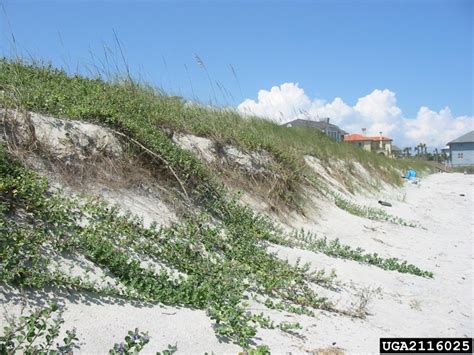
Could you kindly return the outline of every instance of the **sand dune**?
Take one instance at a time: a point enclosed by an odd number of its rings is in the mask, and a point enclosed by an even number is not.
[[[274,245],[268,249],[293,263],[299,258],[315,269],[335,269],[337,276],[337,288],[318,290],[334,299],[340,309],[363,307],[367,315],[362,319],[320,311],[313,317],[271,310],[256,301],[249,303],[249,309],[269,315],[275,321],[301,322],[303,329],[289,333],[278,330],[259,330],[256,342],[269,345],[273,354],[310,353],[328,347],[339,348],[348,353],[378,353],[378,338],[383,337],[473,337],[473,277],[474,197],[474,176],[459,174],[433,174],[416,185],[408,183],[402,190],[387,190],[384,195],[357,197],[359,203],[375,206],[380,196],[392,203],[389,213],[417,222],[421,227],[414,228],[370,220],[352,215],[327,202],[312,216],[292,221],[292,226],[315,232],[330,239],[339,238],[343,243],[385,256],[395,256],[435,273],[432,279],[385,270],[351,261],[333,258],[320,253]],[[142,353],[153,353],[165,349],[168,344],[177,344],[179,354],[226,353],[235,354],[242,350],[237,345],[219,342],[212,328],[212,322],[203,311],[136,303],[129,303],[85,293],[79,294],[31,291],[21,294],[16,290],[1,285],[0,297],[3,307],[0,323],[4,328],[6,316],[18,314],[25,300],[29,306],[44,304],[53,298],[66,307],[64,329],[76,328],[81,348],[75,352],[87,354],[104,353],[116,342],[120,342],[128,330],[136,328],[150,333],[151,340]]]

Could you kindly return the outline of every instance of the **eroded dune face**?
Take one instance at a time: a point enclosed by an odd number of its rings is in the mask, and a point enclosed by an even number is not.
[[[256,242],[253,247],[264,246],[266,253],[294,266],[308,263],[308,270],[301,271],[308,290],[330,301],[331,307],[312,308],[298,302],[300,295],[290,287],[276,297],[249,287],[241,304],[246,313],[253,314],[257,332],[252,338],[251,346],[266,344],[273,353],[378,352],[379,337],[455,337],[473,335],[472,254],[474,199],[474,180],[471,175],[453,174],[435,174],[422,179],[418,185],[408,184],[399,190],[372,180],[369,171],[355,164],[356,176],[370,186],[378,186],[379,191],[368,189],[352,194],[338,178],[337,163],[328,168],[316,158],[307,156],[306,162],[326,185],[327,196],[309,188],[307,192],[307,207],[304,212],[292,211],[284,215],[273,212],[266,202],[250,191],[244,192],[242,203],[267,216],[284,231],[275,232],[277,237]],[[27,116],[14,112],[9,118],[14,124],[4,128],[15,128],[15,137],[9,142],[18,146],[27,165],[49,179],[50,190],[69,196],[99,199],[116,207],[114,214],[138,217],[142,221],[131,223],[123,221],[123,230],[131,230],[136,239],[117,245],[116,250],[139,264],[141,275],[150,269],[155,277],[163,271],[176,282],[193,278],[193,270],[178,269],[181,260],[159,252],[165,244],[172,250],[187,242],[182,256],[195,253],[215,266],[225,260],[227,249],[214,250],[215,245],[199,239],[201,231],[212,225],[210,235],[215,243],[231,237],[232,228],[221,228],[222,222],[216,219],[192,221],[185,225],[180,194],[173,191],[174,187],[137,165],[140,173],[131,182],[123,178],[132,172],[118,162],[128,159],[125,144],[110,130],[94,124],[54,118],[31,113]],[[241,346],[217,335],[215,318],[209,316],[210,309],[167,305],[152,300],[136,299],[138,286],[130,292],[131,283],[111,264],[96,262],[100,259],[79,247],[74,253],[57,251],[47,241],[43,246],[43,254],[51,258],[50,269],[111,293],[53,287],[21,289],[7,284],[0,285],[2,302],[6,310],[0,318],[3,327],[10,317],[53,300],[65,307],[62,335],[66,329],[76,328],[80,344],[79,353],[105,353],[129,331],[138,328],[149,333],[150,341],[144,349],[144,353],[162,351],[169,344],[177,344],[179,353],[239,353]],[[267,152],[249,153],[232,146],[217,148],[211,140],[197,136],[175,134],[174,142],[209,164],[228,164],[245,172],[266,174],[273,163]],[[50,163],[51,159],[65,166],[81,164],[93,158],[106,173],[93,175],[79,186],[61,176]],[[397,223],[398,219],[368,218],[386,216],[378,212],[370,214],[381,197],[393,205],[383,210],[387,214],[409,222],[410,226]],[[103,240],[113,243],[128,239],[115,222],[117,229]],[[148,232],[154,224],[165,227],[181,223],[183,228],[173,227],[164,234]],[[349,201],[346,209],[336,206],[333,195],[337,193]],[[42,147],[44,158],[25,149],[36,143]],[[317,277],[311,273],[325,269],[327,278]],[[103,221],[97,218],[97,235],[102,234]],[[237,269],[243,260],[235,259],[230,262]],[[91,215],[87,215],[80,226],[86,228]],[[281,299],[285,293],[294,303]],[[433,277],[423,277],[425,271],[433,273]],[[185,206],[199,212],[199,206]],[[327,277],[333,269],[336,277]],[[135,233],[140,227],[144,233]]]
[[[15,110],[10,110],[0,109],[0,114],[2,118],[2,122],[0,128],[7,129],[12,133],[9,136],[11,143],[23,146],[34,144],[40,145],[45,153],[56,159],[62,160],[65,164],[70,163],[75,160],[84,160],[93,155],[100,154],[116,159],[121,157],[123,153],[122,147],[118,139],[110,129],[95,124],[74,120],[68,120],[52,117],[31,112],[23,112]]]

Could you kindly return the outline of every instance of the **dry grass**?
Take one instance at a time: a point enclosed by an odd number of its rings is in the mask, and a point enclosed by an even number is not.
[[[345,353],[344,349],[343,349],[339,347],[331,346],[332,347],[313,349],[315,350],[309,350],[308,353],[312,355],[344,355]]]
[[[92,152],[82,159],[70,159],[66,161],[52,154],[50,148],[44,145],[36,138],[34,126],[30,123],[27,130],[19,133],[20,127],[14,117],[6,112],[1,115],[0,128],[0,143],[3,139],[10,154],[19,160],[24,162],[26,166],[34,170],[65,187],[77,193],[87,193],[91,187],[106,186],[110,189],[124,189],[145,190],[160,198],[164,202],[173,207],[177,215],[184,215],[188,207],[183,204],[181,199],[177,197],[176,192],[179,188],[174,180],[170,179],[167,168],[151,161],[147,154],[123,139],[120,143],[124,153],[120,157],[108,155],[103,151]]]
[[[360,289],[356,295],[357,299],[352,305],[354,309],[353,308],[353,313],[355,317],[364,319],[366,316],[370,315],[368,307],[372,300],[375,295],[380,294],[381,290],[380,288],[365,287],[365,288]]]

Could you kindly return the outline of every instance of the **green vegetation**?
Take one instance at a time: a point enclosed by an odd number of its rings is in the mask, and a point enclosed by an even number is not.
[[[129,331],[123,342],[114,344],[113,348],[109,350],[109,354],[114,355],[137,354],[143,349],[150,339],[147,333],[140,332],[138,328],[136,328],[135,331]],[[156,353],[159,355],[163,354],[165,355],[169,355],[175,352],[177,348],[174,346],[169,345],[168,347],[169,349],[162,352]]]
[[[335,201],[336,205],[340,208],[345,210],[350,213],[354,215],[366,218],[373,220],[383,221],[387,221],[396,224],[412,227],[416,227],[416,225],[405,220],[399,217],[391,215],[379,208],[375,208],[359,205],[343,197],[339,194],[333,194]]]
[[[265,345],[260,345],[259,347],[258,345],[255,349],[251,349],[246,352],[249,355],[267,355],[271,354],[269,347]]]
[[[315,234],[308,232],[302,231],[293,234],[285,239],[280,241],[280,244],[323,253],[329,256],[356,261],[375,266],[385,270],[397,271],[401,273],[407,273],[428,278],[433,278],[433,273],[428,271],[423,270],[414,265],[396,258],[383,258],[375,253],[371,254],[360,248],[355,249],[347,245],[341,244],[338,239],[330,241],[325,238],[318,238]]]
[[[9,325],[4,327],[4,334],[0,339],[0,354],[15,354],[20,352],[24,354],[46,354],[50,355],[63,354],[72,354],[74,349],[80,349],[75,329],[71,330],[66,330],[62,346],[57,342],[64,320],[62,316],[64,309],[60,308],[57,304],[53,303],[48,306],[36,309],[28,314],[20,316],[19,319],[9,319]],[[149,334],[141,332],[137,328],[133,331],[129,331],[122,343],[117,343],[109,350],[109,354],[138,354],[150,340]],[[168,345],[167,349],[161,352],[157,352],[158,355],[171,355],[177,351],[177,346]]]
[[[55,343],[56,339],[59,337],[60,329],[64,321],[62,317],[62,310],[56,304],[52,304],[46,307],[38,309],[28,315],[19,317],[19,320],[14,319],[10,320],[10,324],[4,327],[4,334],[0,339],[0,354],[13,354],[17,353],[30,354],[71,354],[74,348],[78,348],[75,330],[67,330],[66,335],[63,339],[63,344]]]
[[[140,300],[205,309],[215,322],[216,332],[220,337],[230,339],[244,347],[248,347],[251,339],[256,333],[255,318],[245,311],[246,293],[265,295],[292,304],[311,308],[334,309],[330,302],[314,293],[310,287],[312,283],[327,283],[323,273],[310,273],[307,266],[292,266],[266,251],[259,241],[266,238],[261,231],[267,231],[267,221],[253,215],[250,211],[234,203],[233,223],[212,225],[204,215],[186,223],[163,229],[154,227],[144,228],[139,220],[130,216],[120,216],[115,209],[94,201],[67,198],[48,192],[46,181],[24,167],[20,163],[9,158],[5,150],[0,149],[0,254],[1,258],[0,281],[19,287],[42,287],[51,285]],[[47,245],[60,253],[80,252],[97,265],[109,270],[124,286],[125,292],[112,288],[103,289],[96,285],[86,283],[77,278],[71,279],[48,268],[49,261],[41,250]],[[139,261],[132,256],[132,252],[146,256],[186,275],[174,277],[170,272],[163,270],[159,272],[141,267]]]
[[[471,174],[474,174],[474,166],[470,165],[472,166],[464,166],[454,167],[453,170],[455,172]]]
[[[334,198],[336,206],[354,215],[361,217],[379,221],[385,221],[409,227],[416,227],[418,226],[399,217],[391,215],[382,209],[359,205],[346,198],[341,194],[331,189],[313,176],[307,179],[311,186],[325,196]]]
[[[314,316],[315,315],[313,311],[305,307],[301,306],[296,306],[290,303],[284,302],[276,302],[273,300],[269,298],[267,298],[264,303],[267,308],[285,311],[291,313],[310,316]]]

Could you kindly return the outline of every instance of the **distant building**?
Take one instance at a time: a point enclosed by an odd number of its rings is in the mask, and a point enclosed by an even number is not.
[[[453,167],[460,166],[474,166],[474,131],[472,131],[467,133],[446,144],[449,146],[450,153],[451,163]]]
[[[446,147],[442,148],[441,147],[441,152],[447,154],[449,157],[450,151],[450,149],[448,145]]]
[[[401,157],[403,156],[403,152],[402,149],[397,146],[392,144],[391,148],[391,152],[394,157]]]
[[[381,135],[372,137],[359,134],[349,134],[344,137],[344,141],[354,145],[365,150],[373,152],[387,156],[392,156],[392,139]]]
[[[450,162],[451,160],[451,152],[449,150],[449,146],[447,145],[446,147],[442,148],[441,149],[441,153],[444,159],[444,163],[446,164]]]
[[[316,121],[301,119],[297,119],[284,124],[284,126],[289,127],[305,127],[310,128],[317,129],[321,131],[331,138],[337,141],[342,141],[344,136],[348,133],[337,126],[329,122],[330,120],[328,117],[320,121]]]

